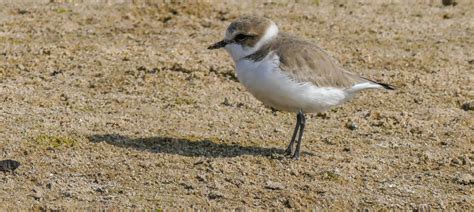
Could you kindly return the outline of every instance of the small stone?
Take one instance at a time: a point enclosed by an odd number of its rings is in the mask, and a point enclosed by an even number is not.
[[[462,104],[461,108],[466,111],[473,110],[474,110],[474,101],[469,101],[471,102],[466,102]]]
[[[63,70],[54,70],[54,71],[50,73],[50,76],[55,76],[59,74],[63,73]]]
[[[296,208],[296,205],[295,201],[291,199],[287,199],[285,203],[286,207],[289,208]]]
[[[347,128],[351,130],[356,130],[358,127],[354,122],[350,121],[349,120],[346,124],[346,128]]]
[[[327,113],[318,113],[317,112],[316,117],[324,119],[330,119],[330,115]]]
[[[47,49],[42,49],[41,52],[41,54],[47,55],[51,55],[51,50]]]
[[[459,165],[466,165],[467,163],[466,158],[460,156],[458,157],[457,158],[457,159],[459,163]]]
[[[443,17],[443,19],[449,19],[453,18],[453,15],[451,14],[444,14]]]
[[[224,194],[218,191],[212,191],[208,194],[208,198],[211,199],[219,199],[224,198]]]
[[[272,152],[272,154],[270,156],[271,159],[283,159],[285,156],[276,152]]]
[[[462,162],[463,165],[467,165],[471,166],[473,165],[472,162],[468,156],[463,156],[465,157],[459,157],[459,158]]]
[[[14,171],[21,165],[18,161],[12,160],[6,159],[8,160],[4,160],[0,161],[0,171],[6,172],[7,171]]]
[[[228,98],[226,97],[225,96],[223,103],[222,104],[226,106],[231,106],[231,103],[230,103]]]
[[[41,189],[37,188],[33,188],[35,189],[32,189],[33,193],[31,196],[36,200],[40,200],[43,196],[43,191],[42,193]]]
[[[277,190],[283,190],[285,188],[284,185],[283,185],[280,183],[275,182],[271,181],[267,181],[265,187],[266,189]]]
[[[271,112],[275,117],[277,114],[278,110],[272,107],[270,107],[271,111]]]
[[[243,212],[248,211],[243,205],[242,207],[238,207],[234,210],[237,212]]]
[[[410,133],[415,134],[422,134],[422,129],[418,126],[416,126],[410,129]]]
[[[21,15],[28,14],[30,13],[30,11],[23,9],[19,9],[18,8],[17,13]]]
[[[62,192],[62,195],[65,197],[72,197],[73,195],[71,191],[64,191],[66,192]]]
[[[20,71],[25,71],[26,69],[24,65],[20,64],[18,64],[17,67]]]
[[[442,4],[445,6],[456,6],[457,4],[458,3],[454,0],[442,0]]]
[[[187,182],[183,183],[180,184],[186,189],[189,190],[194,189],[194,187],[191,183]]]
[[[154,74],[160,72],[160,69],[159,69],[155,67],[156,68],[153,68],[147,71],[147,73],[152,74]]]
[[[456,182],[460,184],[467,185],[474,184],[474,177],[472,175],[468,174],[462,174],[458,175],[455,179]]]
[[[60,95],[60,100],[63,101],[68,101],[68,99],[69,99],[67,95],[63,93],[63,94]]]
[[[137,66],[137,71],[147,71],[147,68],[144,66],[139,66],[138,68]]]
[[[205,161],[204,160],[200,160],[198,161],[193,164],[194,166],[204,164]]]
[[[456,165],[460,165],[463,163],[457,158],[455,158],[451,160],[451,163]]]
[[[207,180],[207,177],[206,176],[202,174],[198,174],[196,177],[199,181],[204,182],[208,181]]]

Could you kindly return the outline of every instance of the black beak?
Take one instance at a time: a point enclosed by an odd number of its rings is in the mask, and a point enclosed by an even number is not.
[[[228,44],[227,41],[223,40],[221,41],[220,41],[208,47],[208,49],[218,49],[224,47]]]

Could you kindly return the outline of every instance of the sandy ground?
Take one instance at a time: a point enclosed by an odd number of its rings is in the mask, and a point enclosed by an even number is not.
[[[0,209],[155,208],[333,208],[473,209],[474,111],[474,2],[459,0],[456,6],[443,7],[439,1],[376,1],[322,0],[295,3],[269,2],[206,2],[167,5],[142,1],[119,3],[101,3],[82,1],[78,3],[57,3],[2,1],[0,5],[0,159],[15,159],[23,164],[13,173],[0,173]],[[271,111],[247,93],[237,80],[230,57],[223,51],[209,51],[205,47],[221,38],[226,27],[233,20],[243,14],[266,15],[274,20],[283,31],[298,35],[319,44],[349,69],[396,86],[397,91],[366,91],[349,103],[322,114],[312,114],[307,122],[301,161],[286,159],[282,154],[290,138],[295,120],[294,114]]]

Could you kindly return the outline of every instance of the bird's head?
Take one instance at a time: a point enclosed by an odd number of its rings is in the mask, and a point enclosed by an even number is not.
[[[238,19],[231,23],[227,29],[225,33],[224,39],[208,47],[208,49],[215,49],[224,48],[230,54],[234,61],[237,61],[245,57],[254,53],[260,49],[263,45],[269,42],[273,39],[278,35],[278,28],[274,22],[269,19],[263,17],[253,16],[246,16]]]

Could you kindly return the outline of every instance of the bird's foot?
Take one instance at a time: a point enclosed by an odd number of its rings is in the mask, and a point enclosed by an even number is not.
[[[299,160],[300,158],[300,153],[299,152],[295,152],[291,158],[291,159],[295,160]]]
[[[285,150],[284,154],[287,156],[291,156],[293,152],[293,151],[291,147],[289,147]]]

